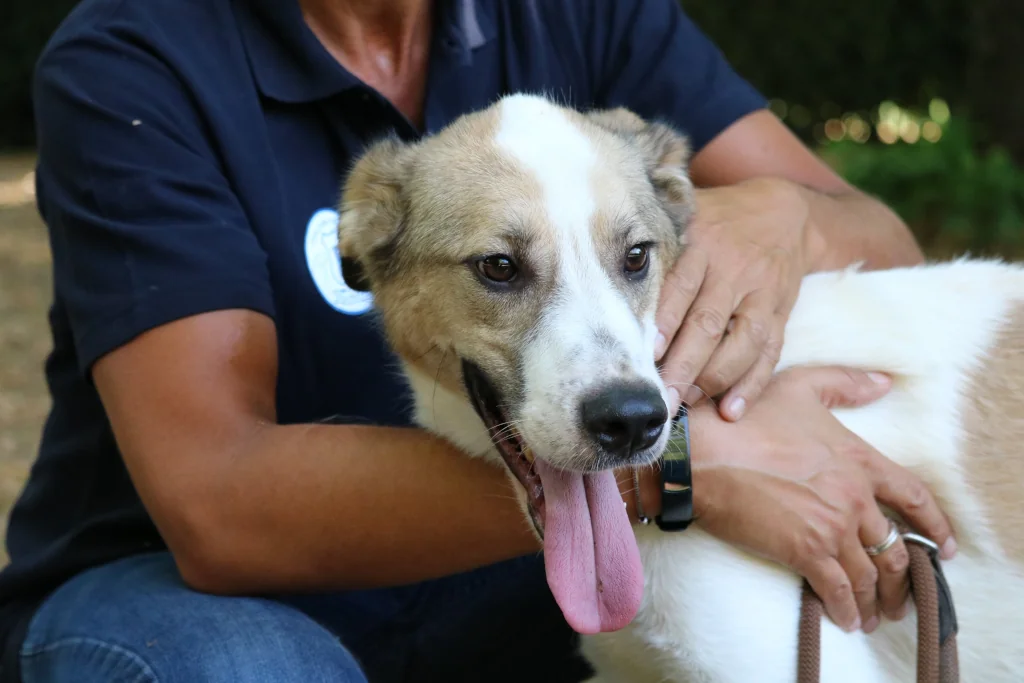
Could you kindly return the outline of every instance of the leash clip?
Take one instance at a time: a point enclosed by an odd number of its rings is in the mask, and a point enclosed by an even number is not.
[[[902,540],[916,543],[924,547],[933,558],[938,558],[940,550],[939,546],[932,540],[918,534],[911,532],[906,532],[902,534]]]
[[[905,532],[901,535],[905,542],[911,542],[925,548],[929,556],[938,589],[939,623],[939,641],[940,645],[944,644],[949,637],[958,633],[958,623],[951,590],[947,582],[940,563],[940,548],[933,540],[912,532]]]

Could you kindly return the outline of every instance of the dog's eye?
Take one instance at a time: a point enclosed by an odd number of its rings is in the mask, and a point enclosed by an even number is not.
[[[503,255],[492,255],[477,261],[477,269],[484,278],[497,283],[507,283],[511,281],[516,277],[518,270],[515,264],[510,257]]]
[[[636,275],[642,272],[647,267],[649,259],[649,254],[647,246],[643,245],[635,245],[627,253],[624,263],[624,269],[628,275]]]

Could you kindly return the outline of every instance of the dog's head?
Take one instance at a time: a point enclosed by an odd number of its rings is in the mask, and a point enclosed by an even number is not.
[[[419,421],[469,452],[499,455],[521,487],[521,498],[538,533],[544,537],[549,581],[570,622],[582,632],[618,627],[637,607],[635,544],[622,555],[611,549],[629,530],[611,468],[647,464],[663,452],[671,430],[665,390],[654,361],[655,313],[662,278],[682,249],[683,231],[693,212],[692,187],[685,169],[689,151],[686,139],[667,126],[645,122],[625,109],[580,113],[535,96],[517,95],[459,119],[439,133],[412,144],[389,139],[373,145],[354,166],[345,183],[340,210],[339,243],[345,279],[354,287],[372,290],[388,339],[401,359],[415,391]],[[571,565],[563,573],[552,564]]]

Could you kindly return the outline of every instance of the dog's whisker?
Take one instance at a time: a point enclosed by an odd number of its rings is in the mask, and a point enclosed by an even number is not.
[[[493,435],[493,439],[505,439],[510,438],[516,435],[518,431],[518,423],[514,421],[494,426]]]
[[[432,343],[423,353],[417,356],[413,356],[412,359],[414,361],[420,361],[434,351],[441,349],[436,343]],[[401,373],[401,367],[399,366],[395,368]]]
[[[339,424],[371,424],[372,421],[362,416],[345,415],[337,413],[332,415],[308,421],[311,424],[316,425]]]
[[[437,389],[440,383],[440,375],[443,365],[448,353],[448,349],[446,348],[439,362],[435,374],[432,398],[431,405],[432,403],[432,416],[434,424],[438,425],[436,405],[437,407],[436,395]]]

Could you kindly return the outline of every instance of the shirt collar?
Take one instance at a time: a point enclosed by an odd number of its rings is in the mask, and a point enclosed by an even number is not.
[[[362,85],[359,79],[341,66],[322,45],[305,22],[297,0],[237,0],[236,9],[242,36],[257,86],[264,96],[283,102],[295,103],[319,100]],[[459,64],[466,65],[472,63],[472,52],[496,37],[496,27],[492,17],[481,11],[478,0],[438,0],[438,18],[434,32],[436,46],[438,37],[443,48],[451,52]]]

